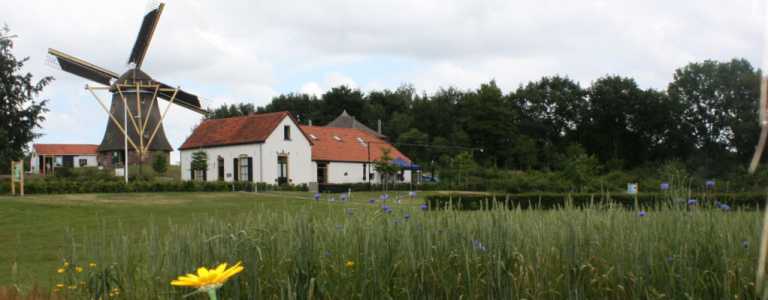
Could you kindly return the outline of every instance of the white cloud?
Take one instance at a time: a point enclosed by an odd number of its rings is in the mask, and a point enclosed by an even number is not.
[[[642,87],[664,88],[671,79],[674,69],[693,61],[745,57],[757,66],[762,65],[763,46],[766,3],[754,0],[734,0],[724,4],[721,0],[681,1],[624,1],[494,0],[356,1],[330,0],[319,3],[307,0],[265,1],[195,1],[168,2],[145,60],[144,70],[159,80],[200,95],[208,106],[245,101],[264,106],[272,96],[293,91],[277,87],[296,87],[298,91],[317,95],[340,83],[365,88],[397,88],[381,82],[413,83],[416,89],[431,91],[441,87],[477,88],[480,83],[493,79],[506,91],[546,75],[566,75],[586,85],[602,75],[616,74],[634,77]],[[123,71],[144,12],[143,3],[88,0],[74,1],[12,0],[0,2],[0,11],[7,12],[0,21],[8,24],[17,37],[14,51],[18,57],[31,56],[26,69],[39,77],[51,74],[58,78],[44,93],[53,103],[42,141],[100,142],[106,118],[90,95],[83,95],[85,80],[55,70],[45,65],[45,52],[50,46],[117,72]],[[173,146],[179,146],[200,117],[176,107],[164,126]],[[414,65],[402,73],[388,74],[386,62],[377,63],[376,58],[394,58]],[[362,73],[345,70],[345,65],[364,70],[365,79],[349,75]]]

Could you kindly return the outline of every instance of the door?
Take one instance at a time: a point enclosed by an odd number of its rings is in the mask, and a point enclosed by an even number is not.
[[[289,174],[288,173],[288,156],[284,156],[280,155],[282,156],[278,156],[277,160],[278,166],[278,176],[277,180],[279,185],[283,185],[288,183]]]
[[[223,157],[219,156],[217,160],[218,172],[218,181],[224,181],[225,179],[224,163],[225,164]]]
[[[327,173],[328,163],[326,162],[318,162],[317,165],[317,180],[319,184],[323,184],[327,183]]]

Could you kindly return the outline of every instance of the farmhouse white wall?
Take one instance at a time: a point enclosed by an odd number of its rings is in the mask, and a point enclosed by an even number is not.
[[[94,167],[98,166],[97,158],[96,155],[82,155],[78,156],[73,156],[73,168],[80,168],[79,159],[86,159],[87,161],[86,167]],[[41,167],[39,164],[39,156],[37,153],[33,153],[30,157],[30,173],[40,173]],[[54,156],[54,162],[59,161],[63,161],[63,156]]]
[[[218,181],[218,157],[221,156],[224,160],[225,181],[233,181],[235,172],[233,159],[245,155],[252,158],[253,182],[263,182],[271,184],[277,183],[278,173],[278,166],[277,161],[278,155],[286,155],[288,159],[288,176],[290,183],[297,184],[316,182],[316,172],[311,159],[311,148],[309,142],[290,117],[285,117],[270,135],[264,143],[259,143],[240,145],[211,147],[199,149],[207,153],[208,160],[207,181]],[[181,167],[181,179],[186,180],[191,180],[191,169],[192,153],[198,151],[198,149],[188,149],[180,151]],[[284,140],[283,129],[285,125],[290,126],[290,134],[291,140]],[[239,178],[239,180],[244,181],[248,178]]]
[[[363,183],[365,182],[363,169],[364,163],[358,162],[329,162],[327,171],[328,177],[328,183]],[[374,173],[373,183],[380,183],[381,180],[379,174],[375,170],[375,166],[372,164],[374,168],[371,173]],[[406,170],[404,174],[404,181],[395,181],[398,182],[402,182],[409,183],[411,178],[410,170]]]

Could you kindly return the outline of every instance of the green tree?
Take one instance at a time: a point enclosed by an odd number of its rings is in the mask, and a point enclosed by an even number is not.
[[[698,63],[692,63],[675,71],[674,78],[667,90],[670,98],[679,103],[685,108],[682,115],[683,123],[689,127],[697,155],[690,163],[704,168],[704,175],[723,172],[723,166],[733,165],[734,160],[743,164],[748,160],[754,150],[759,132],[757,108],[757,100],[759,96],[760,71],[754,69],[750,63],[744,59],[734,59],[729,62],[720,62],[709,60]]]
[[[200,150],[193,153],[192,156],[191,168],[193,171],[200,170],[207,170],[208,165],[207,158],[207,153],[201,150]]]
[[[395,175],[399,170],[398,166],[391,163],[393,159],[390,154],[391,149],[387,148],[382,149],[382,154],[374,163],[375,170],[378,172],[381,178],[382,188],[383,191],[387,191],[388,187]]]
[[[205,117],[208,119],[217,119],[249,115],[250,114],[256,112],[255,106],[251,103],[240,103],[228,105],[224,104],[217,108],[210,111]]]
[[[587,154],[582,146],[578,144],[573,144],[568,146],[565,152],[565,156],[561,160],[561,164],[565,178],[572,183],[574,190],[579,191],[583,190],[587,184],[591,182],[595,177],[598,174],[600,165],[598,159],[594,156]]]
[[[429,137],[424,133],[415,128],[412,128],[399,136],[397,140],[398,148],[411,158],[411,160],[422,163],[430,161],[427,154]]]
[[[29,57],[19,60],[12,54],[13,42],[9,28],[5,27],[0,30],[0,142],[0,173],[10,172],[10,161],[22,159],[29,143],[39,136],[35,131],[45,119],[43,114],[48,111],[46,106],[48,100],[36,101],[36,98],[54,78],[49,76],[35,81],[31,73],[23,73],[22,68]]]
[[[495,166],[504,166],[509,158],[510,149],[517,137],[516,117],[513,111],[509,109],[505,98],[495,82],[493,81],[482,85],[478,90],[465,94],[457,105],[457,111],[462,113],[458,116],[462,127],[468,135],[474,146],[484,149],[478,157],[482,163]]]
[[[158,153],[152,163],[152,166],[153,170],[159,174],[165,174],[168,169],[168,160],[165,154],[159,153]]]

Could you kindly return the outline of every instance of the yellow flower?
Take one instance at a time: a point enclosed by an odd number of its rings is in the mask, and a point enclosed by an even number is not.
[[[226,263],[222,263],[215,268],[207,269],[204,267],[197,268],[197,274],[187,274],[183,276],[179,276],[176,280],[171,281],[171,285],[178,286],[184,286],[197,288],[203,290],[207,290],[216,289],[220,287],[231,277],[243,271],[244,267],[242,267],[240,262],[228,268]]]
[[[63,268],[59,268],[58,270],[57,268],[57,273],[61,273],[60,274],[65,272],[66,270]]]
[[[356,264],[352,261],[350,260],[345,263],[345,267],[346,267],[350,269],[354,267],[355,265]]]
[[[63,266],[63,268],[67,268],[69,266],[69,262],[65,260]]]
[[[59,283],[55,285],[57,286],[55,287],[60,288],[64,288],[65,285],[63,283]]]
[[[71,285],[67,287],[72,290],[77,289],[77,286],[75,285]]]
[[[78,274],[79,273],[83,271],[83,268],[78,266],[76,268],[75,266],[75,270]]]
[[[97,266],[97,264],[93,262],[90,262],[89,265],[89,267],[93,268]]]

